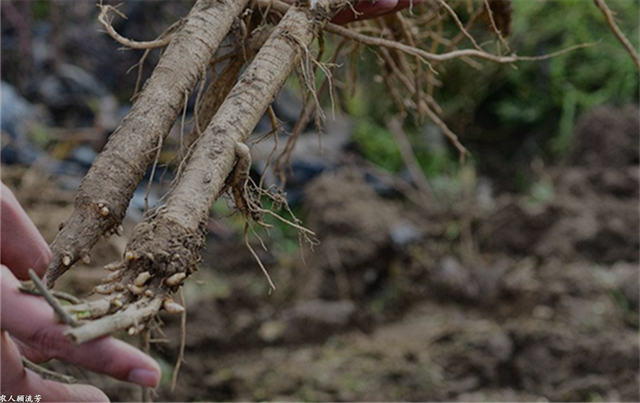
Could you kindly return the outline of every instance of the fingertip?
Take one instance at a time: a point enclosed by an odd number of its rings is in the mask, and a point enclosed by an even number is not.
[[[162,374],[160,366],[153,358],[125,342],[111,337],[106,337],[78,346],[64,360],[79,366],[108,375],[117,379],[155,388],[160,382]],[[98,353],[100,358],[96,359]]]
[[[133,383],[144,386],[155,388],[159,385],[162,375],[161,366],[150,356],[141,352],[140,350],[136,350],[139,355],[138,361],[136,367],[131,370],[127,376],[127,381]]]
[[[127,377],[127,381],[133,383],[143,386],[154,388],[158,387],[161,377],[161,372],[159,368],[155,369],[151,369],[137,368],[131,371]]]

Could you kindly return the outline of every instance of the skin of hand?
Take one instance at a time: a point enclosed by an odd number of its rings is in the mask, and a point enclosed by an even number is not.
[[[101,338],[81,345],[75,345],[64,334],[69,327],[56,321],[53,310],[43,298],[22,293],[17,289],[20,285],[19,279],[28,279],[27,271],[31,267],[42,277],[51,258],[51,252],[48,246],[13,194],[5,185],[1,183],[0,198],[0,257],[1,261],[0,292],[0,357],[1,361],[0,392],[5,395],[41,395],[43,401],[94,402],[109,401],[108,397],[99,389],[89,385],[69,385],[43,379],[35,373],[22,367],[21,354],[33,362],[39,363],[54,358],[93,371],[106,374],[117,379],[156,388],[161,376],[160,368],[152,358],[124,342],[110,337]]]

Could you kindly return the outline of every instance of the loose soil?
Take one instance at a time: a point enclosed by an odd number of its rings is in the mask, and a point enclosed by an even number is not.
[[[273,294],[247,251],[232,239],[210,237],[199,270],[186,285],[188,324],[185,359],[175,392],[170,392],[169,377],[179,346],[179,317],[162,316],[165,343],[155,344],[153,354],[162,364],[166,377],[155,399],[159,401],[234,400],[331,401],[639,401],[638,286],[639,215],[638,210],[638,108],[599,107],[580,121],[575,134],[575,147],[564,163],[541,171],[539,184],[546,192],[498,195],[489,203],[465,202],[444,210],[436,205],[419,208],[399,198],[379,197],[360,170],[353,166],[323,174],[306,188],[306,222],[317,234],[322,243],[302,257],[270,244],[274,251],[262,254],[279,289]],[[49,242],[56,235],[58,225],[72,210],[73,193],[61,191],[35,171],[3,166],[2,179],[13,189]],[[61,278],[60,285],[83,296],[104,272],[98,266],[118,259],[131,228],[129,223],[124,237],[100,242],[93,253],[91,266],[76,269]],[[139,400],[139,389],[93,374],[86,379],[104,389],[114,401]],[[396,234],[409,228],[414,235],[408,242],[398,242]],[[464,231],[452,231],[462,222],[468,223],[469,235],[461,238]],[[78,376],[78,370],[53,363],[53,367]],[[471,242],[472,248],[459,246]]]

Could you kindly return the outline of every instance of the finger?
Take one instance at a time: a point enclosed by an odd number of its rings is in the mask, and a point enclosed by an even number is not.
[[[0,229],[1,233],[0,240],[0,262],[10,268],[20,280],[28,280],[27,270],[32,267],[38,274],[43,275],[45,270],[51,259],[51,252],[49,247],[38,231],[9,188],[1,183],[0,198]]]
[[[50,359],[47,357],[38,351],[25,344],[19,340],[13,340],[13,342],[16,346],[21,355],[30,361],[38,364],[46,361]]]
[[[2,266],[2,275],[0,281],[0,313],[1,327],[27,346],[39,352],[45,358],[55,358],[97,372],[106,374],[120,380],[132,382],[143,386],[156,387],[160,379],[161,374],[159,366],[154,360],[137,349],[119,340],[109,337],[99,339],[80,345],[74,345],[65,334],[69,327],[55,322],[53,310],[42,298],[22,293],[18,290],[19,283],[7,268]]]
[[[0,384],[0,388],[3,395],[40,395],[43,402],[109,402],[108,398],[103,392],[96,388],[88,385],[68,385],[43,379],[32,371],[24,369],[18,349],[14,344],[5,331],[0,332],[0,362],[3,370]]]
[[[12,341],[16,346],[22,356],[35,363],[40,363],[48,361],[51,358],[44,355],[38,351],[31,347],[23,343],[19,339],[12,340]]]
[[[353,21],[374,18],[378,16],[383,15],[393,10],[398,4],[398,0],[378,0],[377,2],[369,1],[362,1],[355,6],[355,13],[353,9],[347,9],[342,11],[335,16],[331,22],[342,25]]]

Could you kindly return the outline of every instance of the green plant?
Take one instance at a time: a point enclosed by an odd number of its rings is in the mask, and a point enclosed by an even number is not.
[[[567,151],[571,143],[574,124],[581,114],[600,104],[609,103],[621,105],[638,101],[638,73],[634,63],[609,29],[602,15],[592,2],[580,0],[534,2],[525,0],[514,0],[513,34],[510,39],[513,49],[520,55],[534,55],[547,53],[581,43],[595,43],[595,46],[577,50],[562,56],[543,61],[520,63],[516,66],[483,64],[481,71],[470,76],[468,66],[460,62],[453,64],[444,77],[443,107],[459,134],[469,142],[494,143],[513,142],[516,146],[508,149],[505,154],[512,153],[529,139],[534,141],[543,157],[560,157]],[[632,43],[638,44],[640,8],[637,1],[610,1],[610,7],[617,11],[618,22]]]

